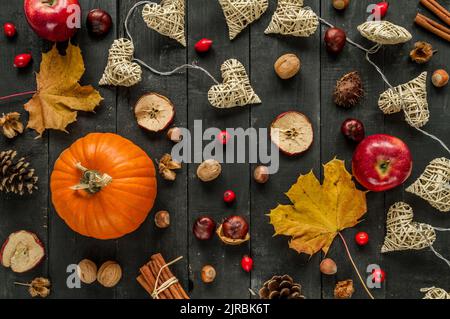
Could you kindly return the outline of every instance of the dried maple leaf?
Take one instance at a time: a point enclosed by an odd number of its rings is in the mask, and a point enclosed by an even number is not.
[[[91,86],[82,86],[78,83],[85,71],[83,59],[80,48],[69,43],[65,56],[60,55],[55,45],[50,52],[42,54],[42,61],[40,67],[40,72],[36,75],[37,91],[29,102],[25,104],[25,108],[29,113],[29,118],[28,127],[37,131],[41,137],[45,129],[52,129],[66,131],[66,126],[71,123],[75,122],[77,117],[77,111],[93,111],[99,104],[102,100],[100,93]]]
[[[365,192],[357,190],[351,176],[347,171],[343,161],[335,159],[324,165],[324,181],[322,186],[312,172],[301,176],[286,194],[294,205],[280,205],[270,212],[270,221],[275,230],[275,235],[291,236],[290,247],[298,252],[312,255],[321,250],[326,254],[334,239],[339,232],[346,228],[352,227],[358,224],[360,219],[367,211]]]

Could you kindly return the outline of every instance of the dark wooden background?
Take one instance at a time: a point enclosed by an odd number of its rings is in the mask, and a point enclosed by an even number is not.
[[[136,55],[160,70],[168,70],[183,63],[196,61],[220,79],[220,64],[233,56],[245,65],[255,89],[263,101],[261,105],[241,108],[225,112],[218,111],[208,104],[206,93],[211,85],[210,79],[195,70],[172,77],[161,77],[145,71],[141,83],[132,88],[100,88],[104,101],[95,114],[79,114],[78,122],[69,127],[70,134],[52,131],[35,141],[35,132],[29,131],[11,142],[0,136],[0,149],[14,148],[31,161],[40,176],[39,191],[30,197],[0,196],[0,238],[1,242],[13,231],[27,229],[37,233],[46,246],[47,258],[37,269],[19,276],[4,268],[0,268],[0,298],[29,298],[25,288],[13,286],[14,281],[26,282],[37,276],[49,276],[53,282],[51,298],[148,298],[135,280],[139,267],[147,261],[152,253],[161,252],[168,259],[183,255],[184,259],[172,268],[193,298],[251,298],[249,288],[257,291],[263,282],[275,274],[290,274],[303,285],[307,298],[332,298],[335,281],[351,278],[355,280],[357,298],[367,298],[345,254],[341,242],[337,239],[328,255],[337,261],[339,270],[337,276],[321,277],[318,266],[322,256],[316,255],[309,260],[289,249],[287,238],[272,238],[273,228],[268,223],[267,213],[279,203],[289,203],[284,194],[300,175],[312,170],[321,175],[321,165],[337,156],[349,164],[354,146],[344,140],[339,131],[340,125],[345,118],[356,117],[365,123],[368,134],[385,133],[396,135],[408,142],[414,157],[414,171],[408,185],[422,172],[428,162],[437,157],[448,156],[440,146],[408,126],[400,115],[384,117],[377,107],[378,95],[387,88],[359,50],[349,45],[339,57],[332,57],[325,51],[321,41],[325,27],[309,38],[267,36],[263,33],[276,7],[276,1],[270,0],[270,7],[260,20],[254,23],[230,43],[221,7],[216,0],[187,0],[186,25],[188,45],[186,49],[146,27],[137,12],[131,22],[131,30],[136,40]],[[222,177],[210,184],[202,184],[195,176],[197,165],[185,165],[174,184],[159,180],[158,200],[152,212],[165,209],[171,212],[173,224],[168,230],[155,229],[152,214],[139,230],[119,240],[101,241],[83,237],[70,230],[58,216],[51,205],[48,189],[48,179],[55,161],[61,152],[77,139],[91,132],[115,132],[134,141],[155,159],[170,151],[172,145],[163,134],[153,135],[138,128],[132,109],[138,98],[149,90],[168,96],[176,106],[175,126],[192,127],[195,119],[202,119],[204,128],[267,127],[279,112],[296,109],[309,116],[313,123],[316,137],[314,145],[305,155],[295,158],[281,157],[280,171],[265,185],[256,185],[251,178],[254,165],[225,165]],[[344,232],[359,269],[364,273],[368,264],[377,263],[387,272],[387,281],[372,293],[378,298],[421,298],[420,288],[434,286],[450,289],[450,273],[448,267],[426,249],[385,255],[379,253],[385,233],[385,218],[388,207],[397,201],[405,200],[413,206],[416,220],[442,227],[450,227],[450,218],[401,188],[385,193],[368,193],[368,217],[356,228]],[[404,45],[385,48],[374,57],[394,85],[407,82],[425,70],[432,71],[438,68],[449,68],[449,44],[413,26],[413,19],[420,6],[413,0],[392,0],[388,19],[411,30],[415,39]],[[0,96],[36,88],[33,71],[39,69],[41,51],[47,47],[29,28],[24,17],[21,1],[9,2],[0,4],[0,24],[10,20],[18,26],[18,37],[12,41],[0,36]],[[108,11],[114,18],[115,28],[106,38],[100,40],[90,37],[84,27],[76,36],[85,57],[86,72],[82,82],[97,84],[106,63],[108,49],[114,39],[123,35],[123,21],[128,10],[135,1],[115,0],[81,0],[84,18],[90,9],[99,7]],[[247,245],[232,247],[222,245],[217,238],[207,243],[196,241],[191,231],[193,221],[201,214],[210,214],[218,221],[231,214],[245,215],[250,220],[252,241]],[[123,266],[123,279],[114,289],[107,289],[95,284],[77,289],[68,289],[66,285],[66,266],[87,257],[98,263],[113,259]],[[324,18],[345,29],[350,37],[368,46],[372,45],[361,38],[356,27],[366,19],[366,6],[376,1],[354,0],[345,12],[339,13],[332,8],[329,0],[308,0],[307,4]],[[331,93],[337,79],[353,69],[359,71],[364,81],[365,97],[360,105],[350,110],[339,109],[332,102]],[[426,129],[450,144],[449,88],[436,89],[429,85],[431,120]],[[273,64],[280,55],[291,52],[297,54],[303,62],[301,73],[291,81],[280,81],[273,71]],[[439,52],[427,65],[418,65],[410,62],[408,54],[415,40],[428,40]],[[12,67],[15,54],[31,51],[35,60],[32,69],[17,70]],[[199,274],[203,264],[212,264],[219,272],[216,281],[210,285],[202,284]],[[202,37],[214,39],[214,50],[200,58],[192,47]],[[28,99],[20,98],[0,104],[1,112],[20,111],[26,120],[27,115],[22,106]],[[362,249],[355,246],[353,236],[360,230],[368,231],[371,238],[370,244]],[[249,275],[240,269],[240,259],[245,254],[251,254],[255,263],[255,270]],[[441,232],[435,246],[444,256],[450,257],[449,237]],[[237,194],[237,202],[231,208],[224,205],[222,195],[225,189],[233,189]],[[441,1],[449,8],[450,0]]]

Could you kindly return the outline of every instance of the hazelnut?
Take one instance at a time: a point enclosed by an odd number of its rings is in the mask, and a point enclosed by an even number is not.
[[[215,160],[211,159],[209,159],[200,164],[197,170],[197,175],[200,180],[204,182],[207,182],[215,180],[221,173],[221,166],[219,162]]]
[[[434,86],[439,88],[447,85],[449,81],[449,75],[445,70],[441,69],[439,69],[434,72],[432,76],[432,82]]]
[[[167,133],[167,138],[172,141],[172,142],[177,143],[181,142],[183,138],[182,131],[181,129],[177,127],[172,127],[174,128],[170,128]]]
[[[269,179],[269,175],[270,176],[268,167],[264,166],[258,166],[254,171],[254,180],[258,183],[262,184],[266,183]]]
[[[100,266],[100,267],[97,274],[97,279],[99,283],[105,287],[110,288],[116,286],[117,284],[120,280],[122,276],[122,270],[119,264],[113,261],[108,261],[104,263]]]
[[[331,259],[329,258],[327,258],[323,260],[322,261],[320,264],[320,270],[323,274],[328,275],[333,275],[337,273],[337,266],[335,262]]]
[[[168,211],[160,211],[156,213],[155,216],[154,220],[157,227],[162,229],[167,228],[170,226],[170,215]]]
[[[280,78],[285,80],[293,77],[300,71],[301,65],[300,59],[294,54],[285,54],[278,58],[278,59],[275,63],[274,68],[276,73]]]
[[[332,4],[335,9],[338,10],[343,10],[347,8],[349,4],[350,0],[332,0]]]
[[[205,283],[211,283],[215,280],[216,276],[216,271],[213,266],[209,265],[205,265],[202,269],[201,274],[202,281]]]
[[[91,284],[96,281],[97,275],[97,268],[96,264],[92,261],[88,259],[84,259],[78,263],[77,268],[77,274],[82,283],[88,284]]]

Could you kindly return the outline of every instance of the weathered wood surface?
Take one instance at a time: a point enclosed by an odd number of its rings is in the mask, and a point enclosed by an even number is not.
[[[273,229],[268,223],[267,213],[279,203],[288,203],[284,194],[300,174],[313,170],[322,176],[322,164],[336,156],[350,163],[354,146],[344,140],[339,131],[340,125],[345,118],[354,117],[364,121],[368,134],[384,132],[398,136],[410,145],[414,158],[414,172],[408,184],[419,176],[428,162],[437,157],[449,155],[435,143],[407,125],[401,115],[383,116],[377,107],[378,96],[386,87],[358,49],[348,46],[339,57],[331,57],[321,44],[325,26],[312,37],[305,39],[263,35],[276,6],[276,1],[270,0],[270,7],[260,20],[252,24],[233,41],[229,42],[227,27],[219,3],[215,1],[186,0],[187,49],[147,28],[136,11],[129,27],[136,40],[136,55],[158,69],[165,71],[184,63],[196,62],[210,71],[215,78],[221,79],[220,64],[228,58],[238,58],[244,65],[263,104],[229,111],[217,111],[208,104],[206,93],[212,83],[204,74],[194,70],[170,77],[160,77],[144,70],[142,83],[130,89],[99,88],[105,100],[95,114],[80,114],[78,122],[69,127],[70,133],[48,132],[41,139],[35,140],[35,132],[29,131],[12,142],[0,137],[0,149],[15,148],[32,162],[40,177],[39,191],[32,196],[21,198],[10,195],[0,195],[0,241],[4,240],[12,231],[28,229],[37,233],[47,248],[47,259],[31,273],[17,275],[4,268],[0,268],[0,298],[28,298],[26,290],[13,285],[13,281],[28,281],[39,275],[49,276],[53,283],[52,298],[147,298],[146,294],[134,279],[140,266],[155,252],[162,252],[167,259],[184,256],[183,260],[172,268],[193,298],[252,298],[248,288],[257,291],[263,282],[275,274],[290,274],[303,285],[307,298],[332,298],[335,280],[351,278],[355,280],[357,299],[366,297],[346,256],[341,242],[337,239],[328,255],[338,263],[339,271],[337,277],[322,277],[318,270],[321,256],[308,257],[298,255],[287,247],[287,238],[272,238]],[[57,215],[51,204],[48,183],[53,166],[60,153],[74,141],[90,132],[115,132],[132,140],[157,160],[173,146],[163,135],[152,135],[138,128],[134,118],[133,107],[139,97],[146,92],[156,92],[168,96],[177,107],[175,125],[193,130],[194,120],[202,120],[203,128],[265,128],[280,112],[298,110],[309,116],[314,126],[315,140],[313,147],[303,156],[295,158],[280,157],[280,171],[265,186],[257,185],[251,178],[255,164],[225,164],[222,177],[208,185],[199,182],[195,175],[198,164],[186,164],[174,184],[159,180],[158,198],[153,212],[163,209],[171,211],[173,224],[168,230],[155,229],[152,214],[137,232],[118,240],[100,241],[83,237],[71,231]],[[450,219],[445,214],[439,213],[422,200],[399,188],[384,194],[368,193],[369,214],[357,228],[344,232],[356,262],[365,277],[365,268],[370,264],[379,264],[387,273],[388,279],[382,288],[373,292],[377,298],[420,298],[420,287],[436,286],[450,287],[449,269],[428,250],[381,255],[379,251],[384,237],[386,210],[396,201],[405,200],[413,206],[418,220],[442,227],[450,227]],[[432,71],[440,67],[448,68],[449,44],[412,25],[416,10],[425,11],[412,0],[398,0],[391,3],[388,19],[411,30],[415,38],[409,44],[382,49],[374,58],[394,85],[408,81],[424,70]],[[12,67],[13,56],[31,50],[34,60],[33,71],[39,70],[40,52],[48,47],[28,28],[20,2],[0,5],[0,24],[11,20],[17,25],[19,36],[11,42],[0,36],[1,53],[0,66],[1,77],[0,96],[31,89],[35,86],[32,69],[19,71]],[[85,16],[91,8],[102,7],[114,17],[115,28],[106,38],[99,40],[90,37],[84,28],[78,35],[77,40],[83,51],[86,67],[83,83],[97,83],[103,71],[109,46],[115,38],[124,35],[123,23],[128,10],[135,1],[81,0]],[[204,214],[212,215],[218,222],[230,214],[244,215],[251,223],[251,243],[237,247],[224,247],[217,238],[207,243],[199,242],[191,235],[194,219]],[[124,273],[123,279],[115,289],[104,289],[97,284],[69,290],[66,285],[66,266],[88,257],[98,263],[112,259],[121,263]],[[346,30],[349,37],[369,46],[359,35],[355,27],[366,19],[366,6],[374,1],[352,1],[350,7],[341,14],[333,10],[328,0],[310,1],[306,3],[323,17]],[[343,110],[332,104],[331,93],[337,78],[354,69],[361,73],[366,91],[363,103],[351,110]],[[431,120],[426,129],[450,143],[449,89],[438,90],[429,85]],[[302,72],[292,80],[280,81],[273,71],[273,64],[277,57],[288,52],[297,54],[302,59]],[[439,51],[429,64],[419,66],[409,61],[408,54],[414,40],[427,40]],[[203,285],[200,279],[200,269],[205,264],[211,264],[218,270],[218,277],[213,285]],[[203,37],[214,39],[214,50],[205,56],[198,56],[193,49],[194,42]],[[360,230],[367,231],[371,236],[370,246],[358,249],[353,243],[353,236]],[[245,254],[253,255],[256,269],[249,275],[240,270],[240,259]],[[2,112],[19,111],[27,117],[22,108],[25,98],[1,103]],[[435,247],[446,256],[450,256],[447,234],[439,234]],[[237,195],[237,202],[231,207],[224,206],[221,198],[226,189],[233,189]]]

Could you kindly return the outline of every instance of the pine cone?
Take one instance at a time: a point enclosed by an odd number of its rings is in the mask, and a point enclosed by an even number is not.
[[[302,289],[300,284],[294,283],[293,279],[287,275],[282,276],[275,276],[265,283],[259,291],[259,295],[261,299],[306,299],[302,294]]]
[[[35,169],[29,168],[30,164],[23,158],[16,160],[17,152],[12,150],[0,152],[0,192],[10,193],[19,194],[17,195],[32,194],[37,188],[36,183],[37,185],[38,178],[35,174]]]

